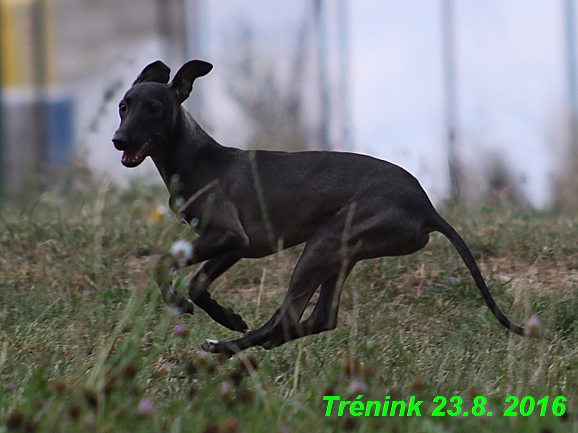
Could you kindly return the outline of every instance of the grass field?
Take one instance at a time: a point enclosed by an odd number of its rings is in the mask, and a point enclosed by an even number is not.
[[[507,333],[489,312],[459,256],[447,240],[435,234],[426,249],[411,256],[373,260],[358,264],[347,282],[337,330],[286,344],[272,351],[252,349],[227,361],[199,350],[203,337],[232,338],[235,334],[215,324],[200,310],[194,316],[176,316],[164,307],[149,270],[156,256],[168,251],[173,241],[193,234],[157,208],[168,200],[164,190],[142,186],[119,192],[104,185],[72,186],[64,195],[50,192],[21,212],[6,203],[0,215],[0,432],[321,432],[343,431],[376,432],[578,432],[578,214],[562,215],[525,210],[485,208],[475,213],[452,211],[442,212],[464,237],[476,257],[498,306],[520,325],[536,314],[550,340],[521,338]],[[212,285],[215,298],[239,311],[253,328],[263,323],[280,303],[300,247],[260,260],[243,260]],[[370,401],[423,401],[411,415],[375,416]],[[341,401],[352,401],[339,416],[338,401],[329,414],[327,396],[339,396]]]

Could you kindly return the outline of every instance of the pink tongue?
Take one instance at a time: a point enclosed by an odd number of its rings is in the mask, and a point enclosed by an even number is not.
[[[124,161],[125,162],[134,160],[140,149],[137,149],[137,150],[130,152],[132,151],[124,151],[122,157],[122,161]]]
[[[138,159],[142,156],[141,155],[147,146],[147,143],[140,148],[133,150],[126,150],[123,152],[122,159],[123,162],[131,163]]]

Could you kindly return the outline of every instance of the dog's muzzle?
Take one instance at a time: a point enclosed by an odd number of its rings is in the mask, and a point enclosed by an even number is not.
[[[122,164],[127,167],[135,167],[142,163],[148,154],[153,142],[153,138],[146,141],[138,147],[134,148],[129,148],[129,144],[125,135],[117,131],[112,140],[114,145],[117,150],[123,151],[121,159]]]

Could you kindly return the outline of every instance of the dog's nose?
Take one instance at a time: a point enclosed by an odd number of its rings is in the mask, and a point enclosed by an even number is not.
[[[118,131],[113,135],[112,141],[114,145],[117,150],[122,150],[126,149],[127,144],[128,140],[127,135],[123,133]]]

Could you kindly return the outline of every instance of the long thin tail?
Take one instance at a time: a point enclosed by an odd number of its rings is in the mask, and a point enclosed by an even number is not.
[[[448,238],[457,250],[468,268],[488,307],[501,324],[514,333],[522,336],[527,335],[526,329],[511,322],[504,314],[497,305],[488,289],[475,260],[469,248],[461,237],[452,226],[439,215],[439,219],[433,225],[434,230],[438,231]]]

